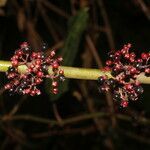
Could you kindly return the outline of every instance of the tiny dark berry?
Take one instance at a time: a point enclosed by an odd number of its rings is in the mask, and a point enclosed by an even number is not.
[[[42,48],[42,49],[44,52],[47,48],[48,50],[48,44],[47,43],[43,43]]]
[[[134,63],[136,64],[134,65],[137,69],[141,69],[142,67],[142,63],[140,62],[136,62],[138,63]]]
[[[64,75],[60,75],[59,80],[63,82],[65,81],[65,76]]]
[[[138,94],[142,94],[144,91],[142,86],[138,86],[136,87],[135,88],[135,92]]]
[[[11,72],[15,72],[16,70],[16,68],[14,67],[9,67],[8,70],[9,74]]]
[[[109,52],[108,55],[109,58],[112,59],[114,58],[114,52]]]
[[[121,98],[120,94],[115,92],[113,95],[113,99],[117,101],[120,100],[121,100]]]
[[[114,87],[116,84],[116,80],[115,80],[112,78],[111,78],[107,80],[107,83],[110,87]]]
[[[136,101],[137,99],[136,95],[132,93],[128,94],[129,99],[133,101]]]
[[[106,88],[101,85],[101,86],[98,87],[99,94],[100,93],[102,93],[106,91]]]
[[[23,53],[29,53],[30,51],[30,47],[25,47],[22,49]]]
[[[17,94],[22,94],[23,92],[23,88],[21,87],[19,87],[17,91],[19,93]]]
[[[12,88],[10,89],[9,90],[10,96],[14,95],[14,89]]]
[[[99,78],[98,76],[98,84],[101,85],[105,82],[106,78],[104,76],[100,76]]]

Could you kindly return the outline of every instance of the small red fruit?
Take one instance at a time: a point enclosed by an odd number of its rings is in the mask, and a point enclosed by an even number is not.
[[[33,52],[31,56],[32,58],[36,58],[37,57],[37,53]]]
[[[55,51],[54,50],[50,52],[50,56],[53,57],[55,56]]]
[[[39,78],[43,77],[43,72],[39,71],[38,70],[37,75]]]
[[[35,78],[35,82],[36,84],[40,84],[42,81],[43,80],[39,78]]]
[[[142,53],[141,56],[142,59],[145,60],[149,57],[148,56],[146,53]]]
[[[64,70],[61,69],[60,71],[59,69],[59,73],[60,75],[64,75]]]
[[[124,108],[128,106],[128,101],[124,100],[122,100],[120,105]]]
[[[136,68],[132,67],[130,70],[131,75],[132,74],[135,74],[137,72]]]
[[[5,85],[4,88],[6,90],[10,89],[12,87],[11,84],[10,85],[9,83]]]
[[[19,64],[18,60],[12,60],[11,64],[12,62],[12,66],[16,67],[17,65],[18,67],[18,62]]]
[[[58,69],[59,65],[57,62],[54,62],[52,65],[53,70],[54,69]]]
[[[55,87],[52,91],[53,94],[58,94],[58,89],[56,88]]]
[[[57,87],[58,86],[58,82],[57,81],[53,81],[52,84],[53,87]]]
[[[108,66],[112,65],[112,61],[111,60],[107,60],[109,61],[106,61],[106,65]]]
[[[150,74],[150,68],[146,68],[145,71],[145,73]]]

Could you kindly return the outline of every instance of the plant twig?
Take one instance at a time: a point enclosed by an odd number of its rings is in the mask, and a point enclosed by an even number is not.
[[[150,11],[149,6],[147,6],[143,0],[136,0],[135,3],[140,4],[138,5],[142,8],[141,9],[147,18],[150,20]]]
[[[23,96],[19,102],[12,108],[8,115],[12,116],[12,115],[16,114],[19,109],[24,102],[27,98],[26,94],[25,96]]]
[[[71,16],[68,14],[63,10],[59,8],[53,4],[46,0],[44,1],[40,1],[44,4],[42,5],[46,5],[44,6],[51,10],[55,12],[57,14],[67,19]]]
[[[53,110],[56,120],[60,123],[60,127],[61,125],[62,119],[58,111],[57,105],[55,104],[53,104]]]
[[[31,136],[34,138],[42,138],[50,136],[58,135],[62,135],[66,134],[64,135],[69,134],[78,134],[85,135],[95,131],[97,131],[95,127],[96,126],[88,126],[90,127],[75,128],[70,128],[66,127],[68,128],[61,130],[52,130],[40,133],[36,133]]]
[[[56,121],[58,120],[53,120],[30,115],[13,115],[15,116],[3,115],[5,116],[0,116],[0,122],[5,122],[19,120],[17,121],[21,120],[26,121],[24,120],[29,121],[31,121],[44,124],[48,124],[52,126],[60,126],[60,122]],[[97,112],[93,113],[85,114],[73,117],[66,119],[62,119],[61,125],[66,125],[88,120],[93,119],[93,117],[109,117],[110,113],[102,112]],[[123,121],[132,122],[132,117],[126,115],[120,114],[116,114],[116,118]],[[144,118],[140,118],[139,123],[139,124],[143,124],[150,125],[150,120],[146,118],[142,117]]]
[[[104,7],[104,3],[103,0],[97,0],[97,3],[100,8],[100,12],[102,15],[105,25],[105,30],[108,40],[111,50],[114,50],[115,48],[115,46],[112,32],[108,17],[105,6]]]
[[[46,12],[42,6],[40,4],[39,9],[40,7],[39,13],[40,11],[41,17],[42,17],[44,22],[45,22],[45,26],[46,25],[49,32],[52,36],[55,42],[58,42],[59,40],[59,38],[56,31],[55,30],[52,24],[50,19],[46,13]]]

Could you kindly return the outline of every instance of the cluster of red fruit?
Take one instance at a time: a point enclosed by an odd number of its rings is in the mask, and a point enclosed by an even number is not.
[[[52,81],[52,90],[51,90],[53,94],[57,94],[58,92],[58,85],[59,81],[64,81],[65,77],[64,76],[64,71],[61,69],[59,69],[60,64],[63,60],[61,56],[56,58],[54,49],[53,49],[47,57],[42,51],[38,52],[34,52],[32,51],[30,46],[27,42],[23,42],[18,50],[16,50],[14,55],[11,59],[11,62],[12,66],[8,68],[7,72],[6,73],[7,77],[10,81],[9,83],[5,85],[5,89],[10,91],[11,93],[28,94],[32,96],[36,95],[40,95],[41,93],[40,89],[38,87],[43,81],[44,78],[50,78]],[[22,65],[25,65],[27,68],[26,72],[24,73],[19,72],[19,68],[18,67]],[[51,65],[52,71],[51,75],[48,71],[48,70]],[[43,49],[45,49],[45,43],[42,48]]]
[[[113,78],[108,79],[108,77],[106,76],[100,76],[98,79],[99,86],[99,90],[100,92],[104,92],[110,90],[112,90],[113,95],[113,99],[120,102],[120,105],[123,107],[127,107],[128,105],[129,100],[136,101],[141,94],[143,93],[143,89],[139,82],[138,80],[137,82],[137,77],[140,73],[144,72],[146,74],[144,75],[150,77],[150,53],[143,53],[141,54],[141,58],[137,58],[137,57],[134,52],[129,52],[130,47],[131,49],[131,44],[126,44],[121,50],[114,52],[110,52],[109,55],[109,59],[110,60],[106,61],[106,69],[110,71]]]

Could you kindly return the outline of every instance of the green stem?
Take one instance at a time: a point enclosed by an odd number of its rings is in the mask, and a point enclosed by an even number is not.
[[[66,78],[74,79],[91,80],[97,80],[98,77],[103,75],[107,75],[109,78],[112,77],[110,73],[111,72],[105,71],[103,71],[99,69],[94,69],[84,68],[70,67],[64,66],[59,67],[64,70],[64,74]],[[11,66],[11,63],[7,61],[0,61],[0,72],[6,72],[9,66]],[[142,83],[145,84],[150,84],[150,77],[146,77],[142,72],[138,77],[137,79]],[[24,65],[20,66],[19,65],[19,70],[22,74],[23,73],[26,71],[27,67]],[[49,71],[49,73],[52,73],[52,70],[50,66]]]

